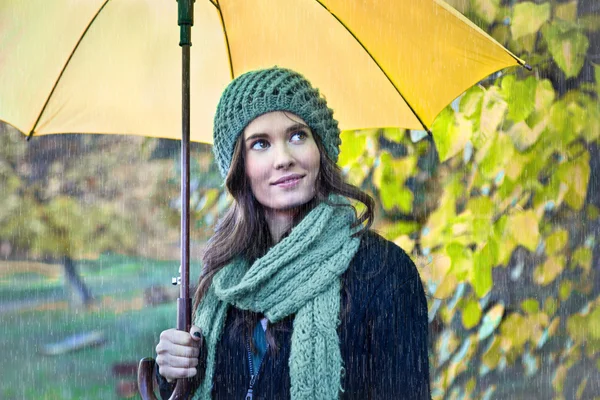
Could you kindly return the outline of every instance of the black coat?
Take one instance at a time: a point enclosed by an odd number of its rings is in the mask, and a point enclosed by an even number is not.
[[[347,270],[342,276],[342,281],[340,325],[338,329],[341,353],[345,371],[342,375],[342,389],[339,399],[431,399],[428,354],[428,315],[427,304],[421,280],[414,263],[401,248],[370,230],[362,238],[360,247]],[[250,378],[245,343],[238,337],[232,335],[232,324],[240,310],[230,306],[222,337],[218,344],[215,371],[213,382],[213,399],[245,399]],[[290,399],[290,382],[288,362],[293,324],[293,315],[275,324],[269,325],[279,349],[277,355],[267,352],[254,388],[254,399]],[[170,393],[166,380],[159,376],[161,395],[167,398]]]

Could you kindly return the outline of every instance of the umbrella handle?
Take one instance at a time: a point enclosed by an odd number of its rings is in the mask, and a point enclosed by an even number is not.
[[[158,400],[153,390],[154,382],[154,368],[156,363],[154,359],[150,357],[146,357],[139,361],[137,380],[138,382],[138,389],[142,400]],[[188,379],[178,379],[174,390],[169,400],[175,400],[184,399],[188,393],[192,382]]]
[[[153,374],[155,363],[155,359],[147,357],[140,360],[138,367],[138,371],[137,378],[138,388],[140,395],[143,400],[158,400],[153,391]]]

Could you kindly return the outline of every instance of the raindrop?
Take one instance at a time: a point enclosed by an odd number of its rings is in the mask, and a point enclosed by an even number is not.
[[[543,254],[545,249],[545,242],[542,238],[539,242],[535,252],[538,256]]]
[[[412,142],[415,143],[421,140],[426,137],[427,137],[428,134],[427,131],[423,130],[410,130],[410,137]]]
[[[496,186],[500,186],[503,181],[505,174],[504,170],[501,170],[496,176],[494,182]]]
[[[473,145],[471,141],[470,140],[466,142],[463,154],[463,160],[465,164],[469,162],[472,156],[473,152]]]
[[[511,280],[515,281],[518,280],[523,270],[524,266],[524,262],[520,261],[515,265],[515,266],[511,272]]]

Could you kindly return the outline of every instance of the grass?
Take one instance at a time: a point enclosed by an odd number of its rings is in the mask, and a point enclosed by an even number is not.
[[[35,308],[1,313],[0,332],[2,336],[0,351],[2,358],[0,365],[0,398],[7,400],[18,399],[117,399],[116,386],[121,377],[112,376],[113,363],[136,362],[143,357],[155,355],[154,350],[161,331],[176,326],[176,307],[174,302],[154,307],[145,306],[143,302],[143,289],[156,284],[169,284],[171,275],[177,272],[177,267],[170,263],[120,257],[105,257],[96,261],[81,264],[81,273],[96,299],[96,305],[88,310],[69,308],[62,293],[63,282],[54,278],[16,272],[15,278],[4,276],[0,282],[0,306],[17,293],[19,300],[46,299],[42,305]],[[40,353],[45,344],[58,342],[71,335],[87,332],[100,329],[105,335],[105,344],[55,356],[47,356]],[[196,265],[191,267],[191,281],[196,281],[200,268]]]

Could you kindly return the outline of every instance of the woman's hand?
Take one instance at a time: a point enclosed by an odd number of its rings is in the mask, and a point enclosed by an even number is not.
[[[189,333],[175,329],[169,329],[161,332],[160,340],[156,347],[156,362],[159,368],[159,373],[170,382],[176,379],[187,378],[195,376],[197,372],[196,367],[198,364],[199,348],[202,340],[202,335],[198,327],[192,326]]]

